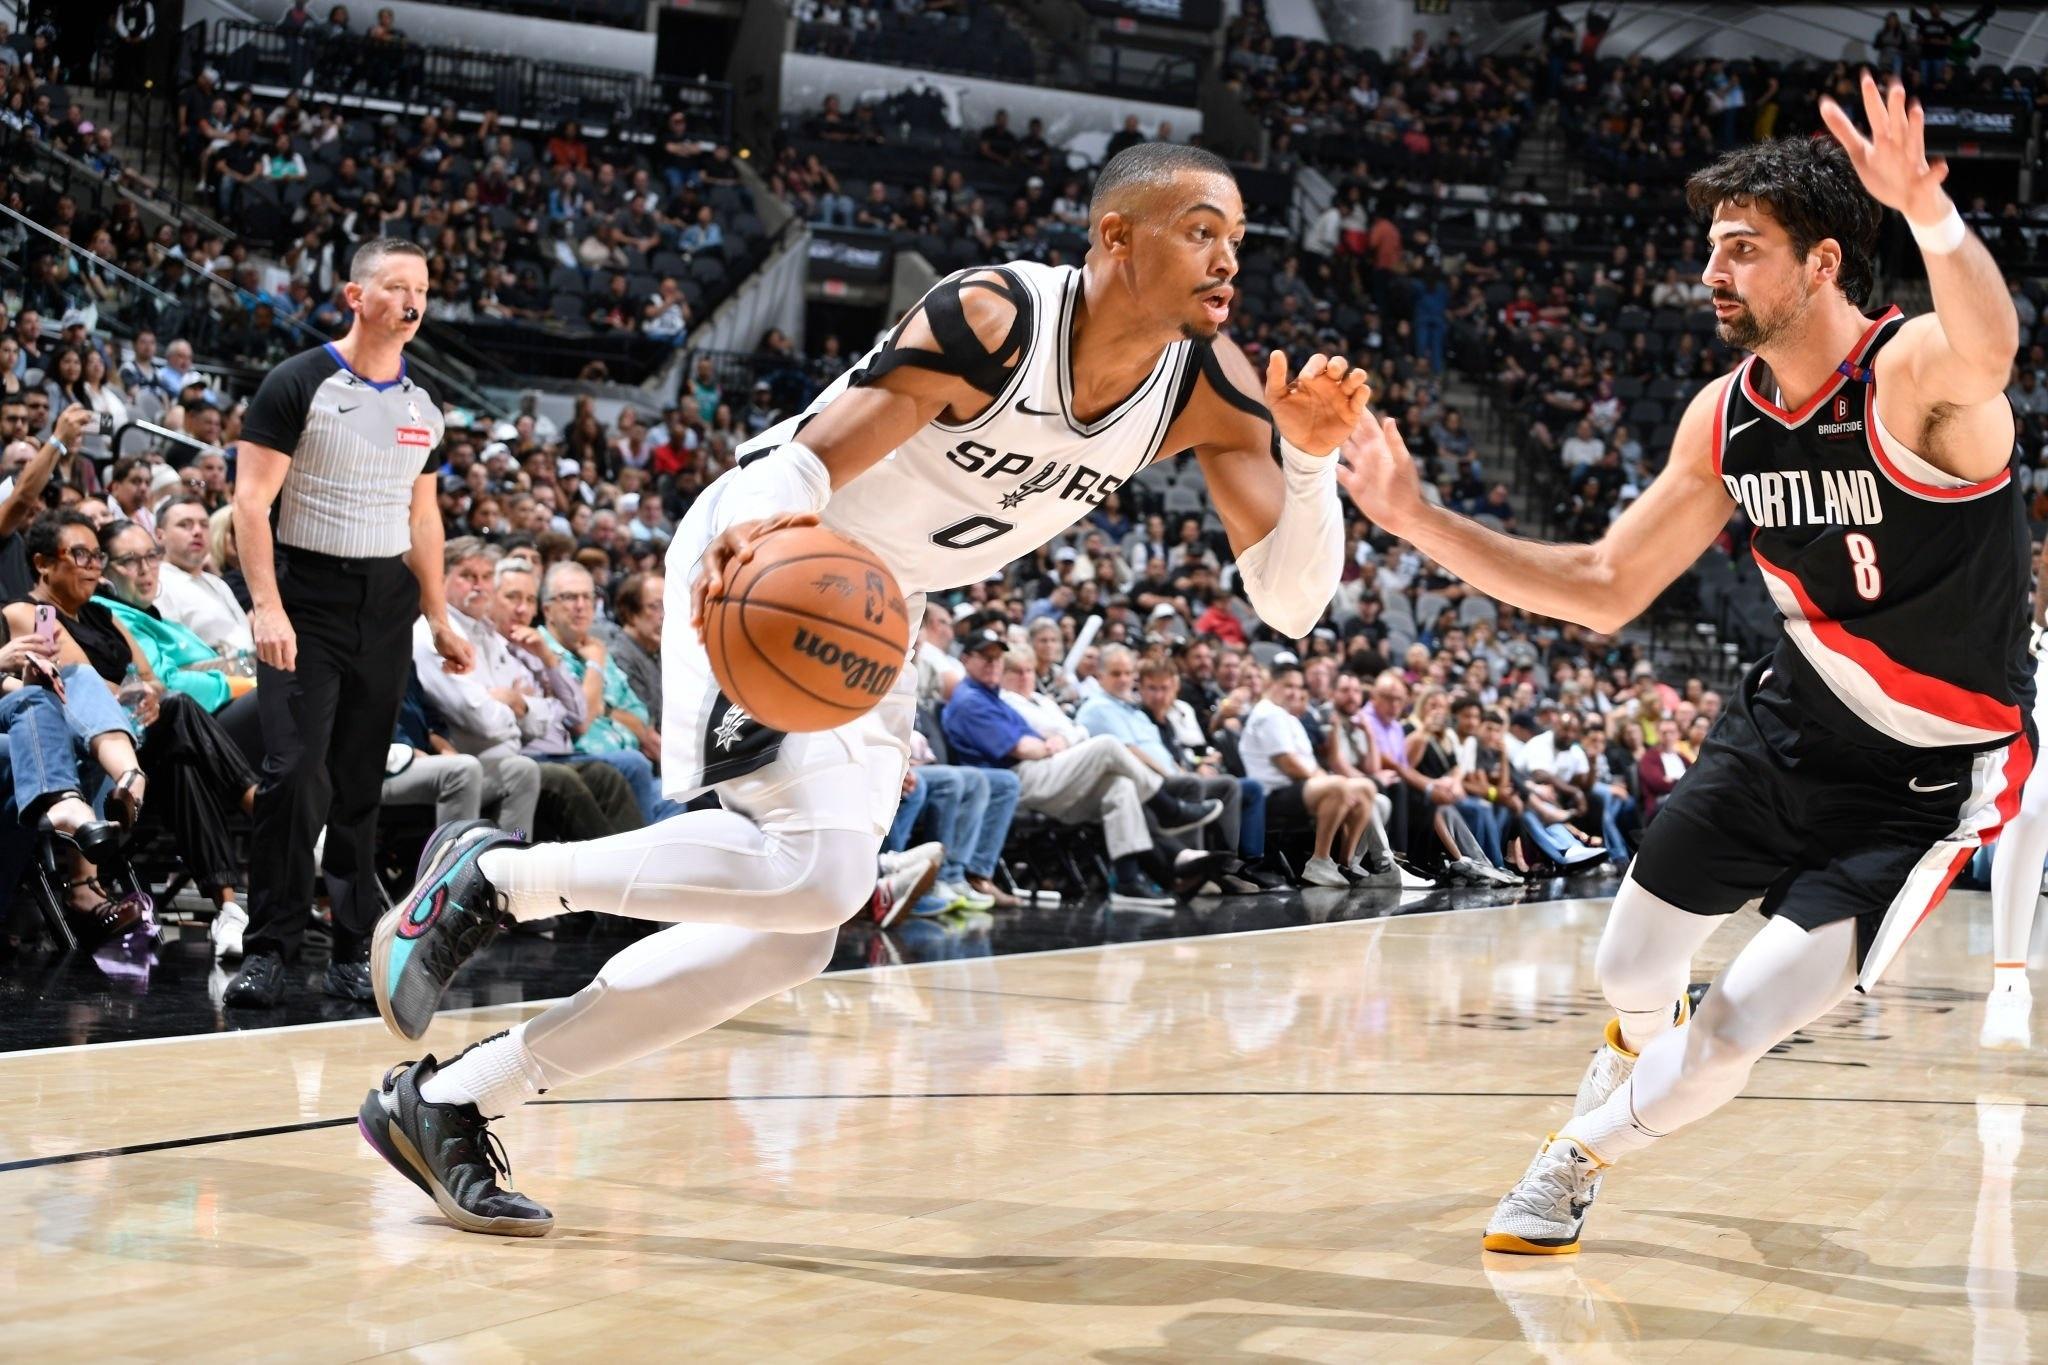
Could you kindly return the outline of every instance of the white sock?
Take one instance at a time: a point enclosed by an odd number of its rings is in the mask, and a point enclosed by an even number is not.
[[[1664,1135],[1644,1128],[1636,1119],[1632,1107],[1633,1077],[1601,1106],[1590,1113],[1573,1118],[1560,1131],[1559,1136],[1572,1139],[1603,1161],[1612,1162],[1649,1146]]]
[[[532,920],[572,911],[567,897],[545,888],[567,882],[566,854],[571,845],[553,844],[522,848],[500,847],[487,850],[478,858],[478,869],[505,898],[508,911],[516,920]]]
[[[1992,993],[1997,994],[2005,992],[2031,993],[2027,967],[2024,963],[1995,965]]]
[[[547,1087],[545,1074],[525,1046],[524,1024],[476,1043],[430,1075],[419,1089],[423,1102],[439,1105],[475,1104],[484,1117],[496,1119],[543,1093]]]

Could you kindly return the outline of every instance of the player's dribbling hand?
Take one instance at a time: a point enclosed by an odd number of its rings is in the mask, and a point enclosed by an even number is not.
[[[296,635],[287,615],[282,606],[270,607],[258,605],[250,613],[250,625],[259,661],[284,671],[294,671],[296,662]]]
[[[1342,443],[1338,457],[1337,479],[1363,514],[1382,528],[1399,536],[1414,513],[1423,506],[1418,471],[1394,420],[1366,415]]]
[[[749,562],[760,539],[778,530],[819,524],[816,513],[793,513],[775,517],[736,523],[718,536],[706,547],[700,562],[700,572],[692,590],[692,627],[701,639],[704,631],[705,615],[710,596],[723,593],[728,577]]]
[[[1861,74],[1860,85],[1871,134],[1867,139],[1857,129],[1849,113],[1830,97],[1823,95],[1818,103],[1825,125],[1845,149],[1865,190],[1883,206],[1900,211],[1910,222],[1928,226],[1944,218],[1952,205],[1942,186],[1949,171],[1945,159],[1926,156],[1923,111],[1919,102],[1908,98],[1901,82],[1894,78],[1883,92],[1868,69]]]
[[[1269,355],[1265,385],[1267,405],[1281,436],[1300,450],[1318,455],[1339,445],[1364,416],[1371,392],[1365,371],[1352,368],[1344,357],[1312,356],[1292,382],[1287,377],[1288,362],[1285,353],[1276,349]]]

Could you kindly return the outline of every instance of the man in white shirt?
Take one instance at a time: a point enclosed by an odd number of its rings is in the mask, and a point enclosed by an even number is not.
[[[424,616],[416,623],[413,641],[414,666],[423,692],[443,716],[452,746],[482,761],[485,778],[484,805],[498,805],[500,826],[532,832],[541,782],[540,764],[520,752],[530,731],[538,734],[561,703],[557,698],[526,694],[528,686],[506,643],[486,617],[493,586],[493,565],[480,539],[465,537],[449,541],[444,552],[444,585],[450,623],[470,642],[476,663],[468,673],[447,672]]]
[[[922,633],[913,650],[918,676],[918,700],[921,705],[928,703],[943,706],[965,673],[964,666],[951,652],[956,630],[952,612],[946,605],[935,600],[926,602],[922,623]]]
[[[1068,716],[1054,699],[1037,688],[1035,669],[1035,655],[1027,656],[1021,651],[1012,650],[1005,655],[1001,676],[1001,696],[1003,701],[1022,716],[1040,738],[1049,739],[1056,737],[1069,747],[1078,745],[1090,737],[1089,729]]]
[[[1267,830],[1312,820],[1314,828],[1313,852],[1300,877],[1308,885],[1346,889],[1371,874],[1357,863],[1357,853],[1370,822],[1377,790],[1369,778],[1343,778],[1328,773],[1317,763],[1314,747],[1298,715],[1306,706],[1306,683],[1300,667],[1286,664],[1275,669],[1263,698],[1249,711],[1239,742],[1239,754],[1247,774],[1267,790]],[[1341,833],[1347,866],[1341,869],[1331,855]]]
[[[1595,431],[1590,420],[1582,418],[1576,425],[1571,435],[1566,437],[1560,445],[1560,463],[1568,477],[1574,477],[1577,471],[1591,467],[1598,463],[1606,447]]]
[[[195,495],[181,495],[171,499],[161,507],[156,534],[167,559],[160,570],[158,594],[153,604],[162,616],[187,628],[224,657],[254,650],[248,617],[226,582],[207,568],[210,522],[205,504]]]

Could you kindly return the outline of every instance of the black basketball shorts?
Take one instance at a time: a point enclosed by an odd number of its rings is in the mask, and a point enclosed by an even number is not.
[[[1761,897],[1765,915],[1781,915],[1808,929],[1849,918],[1858,922],[1858,988],[1869,990],[1974,854],[2017,808],[2035,749],[2031,732],[1998,749],[1978,751],[1866,747],[1802,731],[1792,759],[1784,743],[1767,743],[1759,724],[1782,730],[1778,711],[1761,717],[1749,701],[1760,681],[1753,673],[1702,745],[1697,759],[1648,825],[1629,875],[1648,892],[1693,914],[1726,915]]]

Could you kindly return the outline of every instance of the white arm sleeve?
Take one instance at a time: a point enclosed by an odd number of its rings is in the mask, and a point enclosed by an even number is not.
[[[1339,583],[1342,568],[1343,538],[1341,507],[1337,494],[1335,453],[1323,458],[1310,455],[1282,441],[1282,463],[1287,495],[1275,527],[1266,537],[1236,555],[1240,582],[1259,617],[1291,640],[1307,637],[1328,606]]]
[[[712,513],[712,534],[720,534],[738,523],[796,513],[822,512],[831,492],[830,474],[816,455],[800,442],[790,442],[724,476],[728,483]]]

